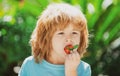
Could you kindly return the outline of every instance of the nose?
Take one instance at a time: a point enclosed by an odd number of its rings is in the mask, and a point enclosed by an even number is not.
[[[72,39],[68,38],[67,40],[66,38],[66,43],[72,43]]]
[[[66,43],[72,43],[72,39],[70,35],[66,36]]]

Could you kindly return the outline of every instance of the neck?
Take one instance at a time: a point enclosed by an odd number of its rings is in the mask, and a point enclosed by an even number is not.
[[[63,65],[65,61],[66,60],[62,58],[57,55],[53,54],[55,55],[50,55],[50,57],[45,59],[47,60],[47,61],[53,64],[62,65]]]

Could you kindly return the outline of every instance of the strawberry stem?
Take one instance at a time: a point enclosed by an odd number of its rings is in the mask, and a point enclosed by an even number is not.
[[[78,45],[75,45],[73,49],[79,48],[78,47]]]
[[[73,48],[69,48],[70,51],[74,51],[72,50],[78,48],[78,45],[75,45]]]

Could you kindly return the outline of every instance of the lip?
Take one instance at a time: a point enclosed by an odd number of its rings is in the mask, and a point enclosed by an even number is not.
[[[66,44],[64,47],[71,45],[73,46],[73,44]]]
[[[65,48],[71,46],[75,46],[72,44],[68,44],[63,47]]]

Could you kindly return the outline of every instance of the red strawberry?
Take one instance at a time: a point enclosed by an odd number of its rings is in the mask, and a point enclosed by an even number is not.
[[[72,50],[78,48],[78,45],[72,46],[74,45],[67,45],[64,49],[64,52],[65,50],[66,54],[70,54],[70,51],[74,51]]]
[[[66,54],[70,54],[70,50],[66,48],[64,48],[64,50]]]
[[[70,54],[70,52],[74,47],[71,45],[67,45],[64,49],[64,51],[67,53],[65,54]]]
[[[66,48],[70,50],[74,48],[72,45],[67,45]]]

